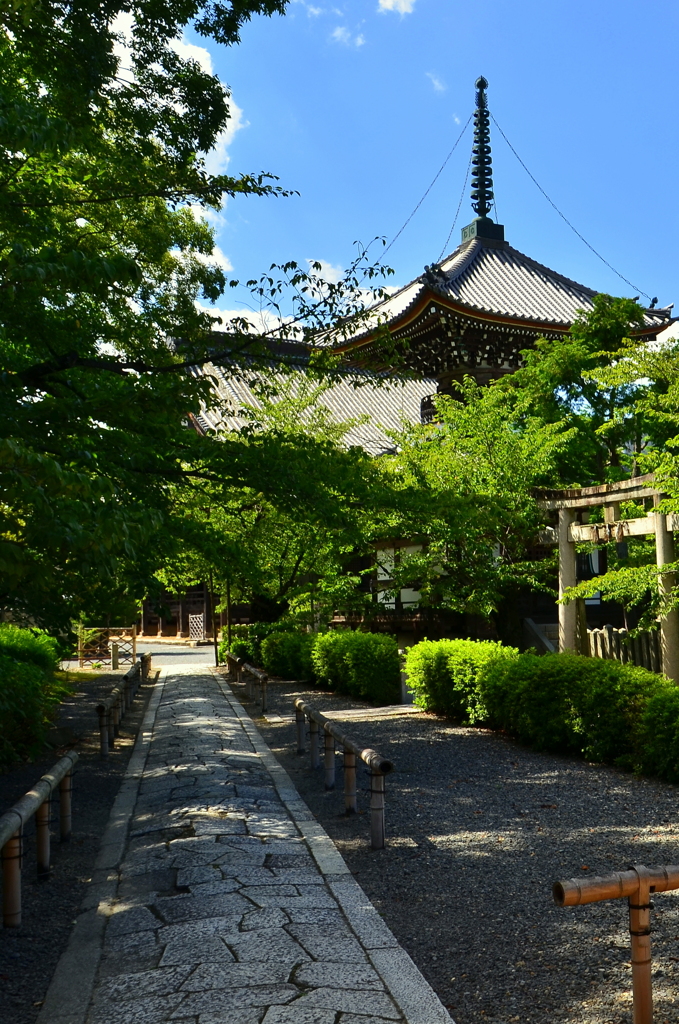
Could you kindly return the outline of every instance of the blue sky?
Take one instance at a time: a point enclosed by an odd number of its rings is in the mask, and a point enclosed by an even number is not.
[[[679,299],[676,270],[677,235],[676,46],[679,6],[673,2],[501,0],[462,4],[456,0],[349,0],[336,4],[318,0],[294,0],[286,17],[258,18],[244,28],[241,46],[229,49],[207,44],[214,71],[231,87],[235,118],[225,143],[209,159],[214,169],[227,167],[230,173],[270,171],[301,195],[286,199],[239,198],[229,201],[216,223],[218,243],[226,264],[240,280],[260,274],[273,261],[319,259],[336,268],[346,266],[353,254],[352,243],[383,235],[390,241],[424,194],[474,108],[474,80],[482,73],[489,81],[489,108],[534,176],[583,236],[634,285],[634,290],[613,274],[571,231],[545,201],[493,126],[492,139],[497,212],[510,244],[553,269],[599,290],[632,296],[644,291],[664,305]],[[469,159],[470,127],[442,174],[387,257],[401,286],[438,258],[455,216]],[[468,185],[448,252],[458,244],[460,228],[473,218]],[[187,43],[205,48],[205,40],[188,34]]]

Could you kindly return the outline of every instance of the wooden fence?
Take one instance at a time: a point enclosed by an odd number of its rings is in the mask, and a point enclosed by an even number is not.
[[[113,663],[113,648],[117,647],[117,658],[118,664],[134,664],[136,657],[136,626],[115,628],[111,627],[88,627],[80,626],[78,630],[78,660],[80,668],[99,663]]]
[[[608,625],[600,629],[588,630],[588,635],[590,656],[632,664],[658,673],[662,671],[662,664],[658,631],[644,632],[632,638],[626,629],[617,629]]]
[[[21,874],[24,825],[35,815],[36,821],[37,869],[39,878],[47,878],[50,872],[50,807],[53,794],[58,790],[60,802],[60,833],[62,842],[68,842],[71,834],[71,774],[78,757],[77,751],[70,751],[23,796],[13,807],[0,817],[0,849],[2,853],[3,895],[3,923],[5,928],[12,928],[21,926]]]

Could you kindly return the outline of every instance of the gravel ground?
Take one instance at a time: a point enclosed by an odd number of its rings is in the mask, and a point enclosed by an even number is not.
[[[125,772],[151,688],[144,685],[125,718],[114,750],[106,763],[99,759],[96,703],[112,689],[121,673],[86,673],[80,678],[77,690],[62,704],[52,737],[57,746],[32,763],[19,765],[0,775],[0,813],[4,812],[70,749],[76,748],[81,756],[74,773],[73,800],[73,837],[70,843],[62,845],[58,842],[58,820],[53,827],[52,872],[49,880],[38,882],[35,876],[34,820],[27,825],[22,883],[22,903],[23,919],[21,928],[2,930],[0,942],[0,1020],[5,1024],[33,1024],[59,958],[66,947],[72,926],[93,868],[112,805]]]
[[[263,720],[251,703],[246,703],[263,735],[317,818],[322,822],[373,903],[449,1009],[457,1024],[564,1021],[580,1024],[630,1024],[632,1019],[627,910],[625,899],[561,910],[552,903],[551,885],[557,879],[622,870],[634,863],[653,865],[678,863],[677,787],[569,758],[536,753],[488,730],[454,727],[447,719],[428,714],[356,720],[344,728],[353,738],[393,759],[397,769],[386,781],[387,850],[372,853],[369,847],[369,777],[362,774],[358,816],[343,816],[341,769],[334,793],[324,793],[322,768],[312,772],[307,758],[295,756],[295,724]],[[655,896],[652,945],[655,1024],[679,1023],[679,893]],[[359,708],[368,706],[293,683],[275,683],[269,686],[269,715],[291,716],[293,696],[300,695],[322,710]]]

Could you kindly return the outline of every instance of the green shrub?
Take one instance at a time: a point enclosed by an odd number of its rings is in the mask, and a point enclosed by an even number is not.
[[[264,639],[273,633],[291,631],[290,623],[282,620],[277,622],[260,622],[248,624],[240,624],[232,626],[232,641],[230,649],[224,637],[218,646],[220,662],[224,663],[229,650],[234,656],[239,657],[257,666],[262,666],[262,651],[261,646]]]
[[[59,644],[57,640],[40,630],[25,629],[8,623],[2,623],[0,627],[0,654],[25,662],[29,662],[38,666],[46,673],[53,673],[58,667],[60,659]]]
[[[263,668],[269,673],[286,679],[309,680],[313,679],[312,652],[315,638],[313,634],[289,631],[272,633],[262,641],[261,647]]]
[[[644,773],[656,775],[672,783],[679,783],[679,687],[671,685],[655,693],[647,703],[642,713],[638,731],[638,746],[640,751],[639,766]]]
[[[501,658],[516,658],[518,650],[493,641],[480,641],[445,639],[437,641],[422,641],[408,650],[406,660],[407,686],[416,694],[415,703],[423,708],[446,714],[461,722],[474,724],[487,718],[486,709],[478,685],[479,672],[488,662]]]
[[[542,655],[527,653],[516,658],[489,662],[479,674],[479,687],[492,725],[506,730],[523,742],[544,750],[582,753],[589,759],[613,763],[629,768],[639,763],[641,753],[639,731],[645,707],[654,696],[674,687],[667,679],[642,669],[612,661],[583,657],[570,653]]]
[[[390,704],[400,701],[400,662],[396,640],[388,635],[338,630],[316,635],[312,656],[313,667],[320,684],[378,704]]]
[[[67,680],[55,679],[52,668],[58,656],[50,645],[40,638],[36,644],[30,630],[22,631],[13,627],[10,644],[0,644],[0,763],[8,763],[21,758],[37,755],[44,741],[52,710],[62,697],[73,688]],[[30,634],[25,640],[16,637],[17,631]],[[6,632],[4,628],[0,632],[5,636]]]

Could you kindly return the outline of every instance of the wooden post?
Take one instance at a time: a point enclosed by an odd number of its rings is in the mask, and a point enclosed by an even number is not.
[[[115,730],[114,711],[113,707],[107,707],[107,716],[106,716],[108,731],[108,740],[109,750],[114,749],[115,745]]]
[[[373,850],[383,849],[385,845],[385,827],[384,816],[385,794],[385,776],[379,772],[371,771],[371,846]]]
[[[296,708],[297,749],[298,756],[304,754],[305,750],[305,714],[298,708]]]
[[[357,812],[356,777],[356,758],[355,753],[348,751],[345,747],[343,756],[344,766],[344,784],[345,806],[345,812],[348,816]]]
[[[565,590],[576,585],[576,556],[575,545],[569,538],[569,528],[575,519],[575,513],[572,508],[559,509],[558,539],[559,551],[559,599],[562,600]],[[577,604],[572,600],[569,604],[558,604],[559,626],[559,652],[570,651],[577,652]]]
[[[334,790],[335,786],[335,741],[333,736],[328,731],[324,731],[324,756],[325,778],[325,790]]]
[[[631,939],[631,955],[633,990],[633,1024],[652,1024],[652,996],[650,928],[650,887],[647,868],[641,866],[634,866],[639,879],[639,887],[636,892],[628,897],[629,911],[629,927]]]
[[[111,643],[111,666],[113,671],[117,671],[119,668],[119,645],[116,643]]]
[[[317,722],[310,718],[310,739],[311,761],[311,768],[316,769],[320,766],[319,749],[319,727]]]
[[[662,672],[679,685],[679,609],[673,608],[660,621],[660,641]],[[656,511],[655,516],[656,560],[658,568],[674,560],[674,545],[673,534],[667,527],[666,515]],[[661,594],[670,594],[675,582],[675,573],[668,573],[661,576],[658,584]]]
[[[60,842],[69,842],[71,838],[72,820],[72,772],[68,771],[59,784],[60,800]]]
[[[100,744],[100,754],[103,759],[107,759],[109,754],[109,737],[108,718],[106,709],[104,705],[99,705],[97,709],[99,720]]]
[[[21,830],[17,830],[5,844],[2,850],[3,890],[3,924],[5,928],[19,927],[21,923]]]
[[[267,698],[267,690],[268,676],[264,675],[261,679],[261,708],[262,714],[266,713],[268,709]]]
[[[578,648],[579,653],[590,658],[591,654],[587,624],[586,607],[584,599],[578,598],[575,603],[576,607],[577,634]]]
[[[50,800],[46,799],[37,809],[35,813],[36,833],[37,873],[39,879],[46,879],[50,873]]]

